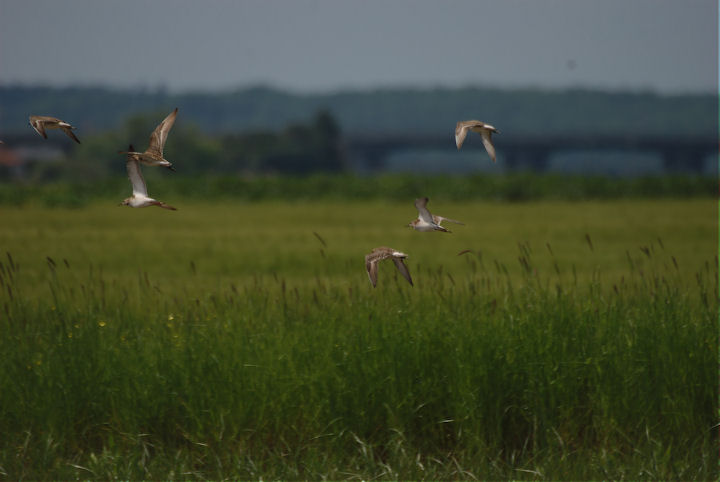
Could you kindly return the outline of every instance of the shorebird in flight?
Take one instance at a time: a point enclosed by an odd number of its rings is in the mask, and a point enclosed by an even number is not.
[[[160,166],[165,167],[174,171],[172,164],[163,157],[163,150],[168,134],[174,123],[179,109],[175,108],[155,129],[151,134],[149,146],[146,151],[142,152],[128,151],[119,151],[120,154],[125,154],[144,164],[152,166]]]
[[[375,288],[377,283],[378,263],[383,260],[391,258],[397,268],[405,279],[413,286],[413,283],[407,267],[402,260],[409,256],[406,254],[387,247],[378,247],[373,249],[371,253],[365,256],[365,261],[366,269],[371,283]]]
[[[481,135],[483,144],[492,160],[496,163],[496,155],[494,146],[493,146],[491,137],[492,133],[499,133],[499,131],[493,126],[477,120],[457,121],[455,132],[456,147],[460,149],[469,131],[477,132]]]
[[[132,185],[133,195],[122,201],[121,205],[125,205],[137,208],[152,206],[158,206],[165,209],[176,210],[176,208],[167,204],[149,197],[145,181],[142,175],[140,165],[137,159],[128,153],[126,164],[128,175]],[[130,153],[134,150],[131,144],[129,148]]]
[[[418,211],[418,218],[407,225],[418,231],[433,231],[452,232],[441,226],[441,222],[446,221],[457,224],[464,225],[462,222],[441,216],[431,214],[426,206],[429,200],[427,197],[415,199],[415,206]]]
[[[65,134],[79,144],[81,143],[71,130],[76,128],[68,123],[56,118],[47,116],[39,116],[31,115],[29,118],[29,123],[34,129],[34,130],[44,138],[47,139],[47,135],[44,129],[62,129]]]

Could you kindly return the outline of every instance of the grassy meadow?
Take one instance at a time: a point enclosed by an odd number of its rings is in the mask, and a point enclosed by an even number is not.
[[[578,201],[545,200],[514,203],[430,197],[430,212],[466,222],[464,226],[446,224],[453,234],[415,232],[404,226],[417,216],[411,201],[182,201],[182,196],[157,195],[180,210],[130,209],[104,198],[78,208],[0,204],[0,461],[0,475],[9,479],[563,479],[718,479],[718,320],[717,200],[711,198]],[[377,288],[373,289],[365,273],[363,256],[381,244],[406,252],[414,288],[400,277],[390,262],[381,263]]]

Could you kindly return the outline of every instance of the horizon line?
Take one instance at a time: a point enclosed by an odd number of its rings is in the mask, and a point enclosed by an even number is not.
[[[466,83],[454,85],[439,83],[431,84],[407,83],[381,84],[366,86],[342,86],[323,88],[299,89],[281,85],[271,82],[257,82],[241,83],[235,86],[217,87],[199,87],[175,89],[163,84],[151,85],[116,85],[101,82],[87,83],[52,83],[42,82],[0,81],[0,89],[12,89],[17,88],[59,90],[83,89],[122,92],[143,92],[173,96],[196,95],[223,95],[256,90],[264,90],[299,96],[319,96],[343,94],[403,91],[423,92],[477,90],[511,92],[537,92],[550,93],[581,92],[615,94],[655,95],[662,97],[707,96],[720,94],[720,88],[713,90],[663,90],[647,86],[617,86],[613,87],[578,84],[565,86],[551,86],[535,84],[503,86],[486,83]]]

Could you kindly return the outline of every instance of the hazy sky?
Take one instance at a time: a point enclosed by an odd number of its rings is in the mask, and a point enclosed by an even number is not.
[[[0,84],[23,83],[51,85],[104,85],[116,87],[168,87],[171,91],[229,89],[264,83],[296,91],[397,86],[529,86],[651,89],[662,92],[718,92],[718,0],[350,0],[237,0],[124,0],[107,2],[99,0],[0,0]]]

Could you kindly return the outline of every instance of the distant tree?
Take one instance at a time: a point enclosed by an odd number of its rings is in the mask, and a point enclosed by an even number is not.
[[[319,111],[310,123],[293,123],[278,133],[262,131],[224,136],[221,141],[226,161],[224,165],[231,165],[233,170],[289,173],[302,174],[321,171],[339,171],[345,168],[340,147],[340,130],[338,124],[328,111]]]
[[[192,124],[177,122],[169,136],[165,150],[166,158],[172,161],[178,171],[189,173],[216,172],[223,170],[222,153],[222,145],[219,139],[210,137],[205,134],[196,126]]]
[[[518,89],[483,88],[479,87],[422,89],[401,88],[312,94],[295,94],[265,87],[257,87],[222,93],[195,93],[173,94],[160,90],[119,90],[99,88],[65,88],[0,86],[0,130],[5,136],[24,132],[27,127],[27,116],[31,113],[54,115],[72,122],[86,136],[112,129],[121,129],[127,117],[152,110],[162,116],[178,105],[183,121],[193,121],[207,135],[233,135],[240,131],[266,132],[290,124],[306,124],[306,120],[321,111],[332,112],[332,118],[342,125],[345,135],[378,134],[451,132],[455,122],[463,118],[477,118],[491,122],[506,134],[533,135],[541,124],[545,134],[570,133],[608,135],[614,134],[692,136],[714,136],[717,131],[717,95],[661,95],[651,92],[608,92],[584,89],[554,90],[534,88]]]
[[[317,145],[318,166],[323,170],[328,171],[340,171],[346,168],[342,153],[340,146],[341,136],[341,131],[339,126],[335,119],[328,110],[321,110],[316,114],[314,122]]]
[[[263,160],[272,150],[276,145],[277,139],[277,135],[269,131],[260,131],[256,132],[244,133],[223,136],[220,140],[222,148],[222,165],[227,172],[235,172],[240,171],[245,172],[256,171],[260,170]]]

